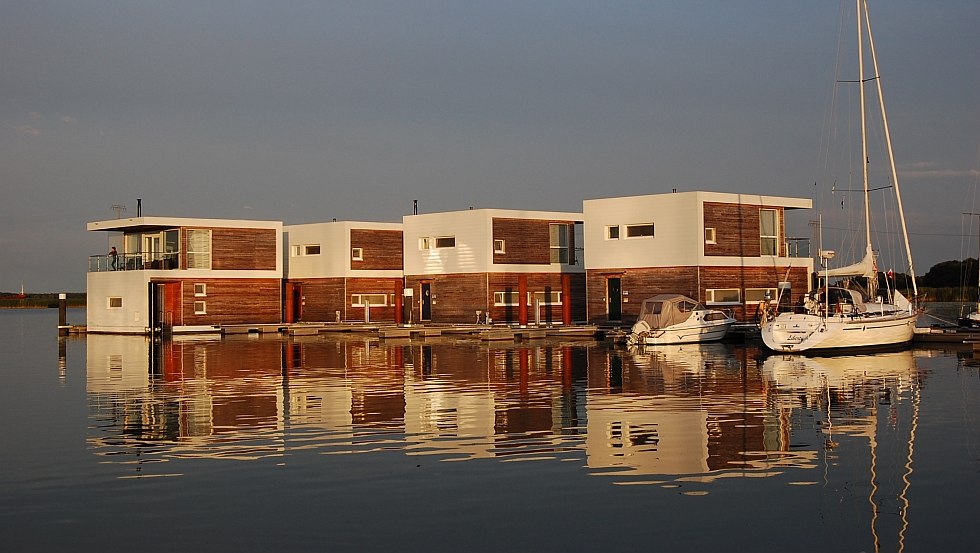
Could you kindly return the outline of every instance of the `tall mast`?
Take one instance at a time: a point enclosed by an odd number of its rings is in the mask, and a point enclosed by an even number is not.
[[[866,104],[864,54],[863,25],[862,17],[864,0],[856,0],[857,47],[859,72],[860,106],[861,122],[862,162],[862,172],[865,218],[866,242],[866,256],[873,256],[871,236],[870,204],[869,189],[869,162],[867,138]],[[873,297],[877,288],[877,276],[876,271],[874,275],[868,278],[868,293]]]
[[[911,249],[910,245],[897,172],[886,114],[882,88],[870,22],[870,17],[867,10],[866,0],[857,0],[865,4],[864,9],[865,23],[867,28],[870,51],[872,59],[885,139],[892,180],[895,190],[896,199],[902,230],[904,243],[914,295],[918,295]],[[867,162],[865,168],[865,189],[867,195]],[[862,83],[862,110],[864,92]]]

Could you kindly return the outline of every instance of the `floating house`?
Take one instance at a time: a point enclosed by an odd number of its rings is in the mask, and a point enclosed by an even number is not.
[[[568,324],[585,318],[585,273],[581,247],[583,214],[577,213],[492,209],[471,209],[460,211],[403,216],[404,246],[403,251],[406,301],[412,306],[408,322],[464,323],[486,322],[520,324]]]
[[[402,257],[403,243],[401,223],[334,221],[334,222],[288,225],[284,229],[288,250],[285,291],[285,322],[337,322],[344,321],[401,322],[403,287]]]
[[[277,323],[282,322],[283,236],[282,223],[274,221],[230,220],[139,216],[139,217],[87,223],[87,230],[108,233],[113,252],[90,256],[87,277],[87,331],[92,332],[145,334],[156,330],[179,332],[206,331],[219,325]]]
[[[798,302],[810,288],[810,274],[814,271],[807,240],[787,237],[785,219],[787,211],[812,208],[811,200],[807,199],[756,195],[695,191],[587,200],[583,202],[589,322],[595,324],[630,324],[636,320],[643,299],[664,293],[681,293],[711,306],[731,310],[738,319],[748,321],[755,317],[759,303],[767,298],[785,305]]]

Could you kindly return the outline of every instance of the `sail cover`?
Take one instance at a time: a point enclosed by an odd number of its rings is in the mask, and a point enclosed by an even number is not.
[[[661,294],[643,301],[639,319],[646,322],[652,329],[662,328],[686,321],[699,306],[697,302],[690,298],[679,294]]]
[[[847,266],[830,269],[823,273],[828,277],[862,277],[871,278],[876,275],[875,263],[873,253],[869,244],[864,258],[858,262]]]

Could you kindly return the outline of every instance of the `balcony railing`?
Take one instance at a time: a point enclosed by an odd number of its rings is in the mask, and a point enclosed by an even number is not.
[[[174,252],[170,253],[142,253],[113,255],[109,254],[89,256],[89,272],[123,271],[142,270],[174,270],[179,269],[179,253]]]

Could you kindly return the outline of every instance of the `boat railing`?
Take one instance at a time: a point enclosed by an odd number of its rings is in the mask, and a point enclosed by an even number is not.
[[[174,270],[179,269],[179,252],[150,252],[148,253],[118,254],[107,254],[88,256],[89,272],[127,271],[140,270]]]

